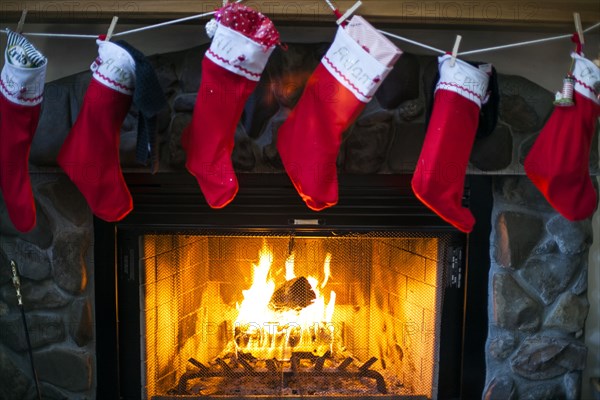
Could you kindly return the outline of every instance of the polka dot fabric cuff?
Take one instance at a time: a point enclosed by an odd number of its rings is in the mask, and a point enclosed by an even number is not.
[[[279,34],[271,20],[261,13],[249,7],[236,3],[230,3],[216,11],[216,20],[221,24],[242,34],[252,40],[266,47],[272,47],[280,42]]]

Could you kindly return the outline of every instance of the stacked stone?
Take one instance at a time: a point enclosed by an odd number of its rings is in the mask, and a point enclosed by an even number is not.
[[[37,225],[29,234],[21,234],[11,227],[2,199],[0,202],[0,245],[7,258],[12,259],[17,263],[21,278],[23,300],[38,377],[44,399],[94,399],[93,391],[95,350],[93,312],[93,285],[88,284],[92,252],[89,251],[93,234],[92,217],[84,199],[66,177],[57,175],[35,175],[32,181],[37,209]],[[30,366],[25,332],[12,281],[8,259],[0,259],[0,398],[4,400],[24,400],[37,398]]]
[[[592,240],[592,221],[570,222],[553,210],[526,177],[495,178],[493,222],[494,227],[491,237],[491,268],[489,278],[489,328],[487,344],[487,386],[485,398],[502,400],[531,399],[580,399],[581,375],[585,365],[587,350],[582,336],[589,305],[586,295],[588,250]]]

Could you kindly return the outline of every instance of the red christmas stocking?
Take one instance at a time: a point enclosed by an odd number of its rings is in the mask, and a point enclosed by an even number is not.
[[[120,166],[119,155],[120,128],[130,108],[134,86],[135,62],[128,52],[116,44],[107,41],[97,40],[99,56],[92,65],[93,76],[85,95],[82,106],[76,121],[62,147],[58,157],[58,162],[86,199],[93,213],[101,219],[112,222],[124,218],[132,209],[132,199],[124,180]]]
[[[600,115],[600,102],[598,90],[593,88],[600,82],[600,69],[592,62],[573,52],[574,66],[573,76],[575,80],[574,89],[574,105],[569,107],[556,107],[535,142],[527,156],[524,165],[527,175],[554,208],[566,218],[572,221],[584,219],[592,215],[597,205],[597,197],[589,173],[589,160],[592,140],[596,129],[597,120]]]
[[[38,124],[42,102],[47,61],[45,57],[40,53],[22,36],[9,30],[5,55],[5,63],[1,73],[0,84],[0,186],[9,216],[15,228],[22,232],[30,231],[35,225],[36,221],[35,204],[28,172],[28,163],[31,144]]]
[[[186,154],[186,167],[191,174],[195,176],[209,206],[213,208],[223,208],[233,200],[238,190],[238,183],[233,167],[231,157],[234,145],[235,128],[242,114],[245,103],[257,84],[270,55],[279,41],[279,35],[268,18],[254,10],[236,3],[231,3],[216,12],[217,25],[211,45],[202,62],[202,77],[191,122],[182,135],[182,144]]]
[[[381,62],[367,51],[365,46],[359,44],[344,28],[340,27],[331,46],[309,79],[300,100],[278,131],[277,140],[277,148],[286,171],[299,194],[309,208],[316,211],[335,205],[338,200],[338,187],[336,162],[343,132],[347,129],[371,99],[383,80],[391,70],[391,67]],[[385,39],[378,36],[372,36],[369,45],[374,48]]]
[[[461,205],[464,188],[464,182],[469,158],[478,126],[480,108],[486,97],[489,77],[486,72],[458,59],[454,66],[450,66],[451,57],[447,55],[438,58],[440,78],[436,86],[433,108],[425,139],[412,181],[412,188],[417,197],[444,220],[463,232],[471,232],[475,221],[470,211]]]

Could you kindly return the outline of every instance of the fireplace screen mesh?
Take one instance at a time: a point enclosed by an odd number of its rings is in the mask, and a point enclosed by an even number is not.
[[[250,398],[263,395],[279,398],[288,396],[324,398],[342,396],[358,398],[411,396],[436,397],[439,352],[440,314],[444,281],[443,266],[448,240],[443,236],[385,232],[380,233],[316,236],[229,234],[150,234],[141,238],[141,295],[143,398],[148,399],[193,398]]]

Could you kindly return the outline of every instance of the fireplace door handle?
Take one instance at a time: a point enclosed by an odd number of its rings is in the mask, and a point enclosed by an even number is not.
[[[289,225],[300,226],[316,226],[325,225],[325,220],[321,219],[289,219],[288,222]]]

